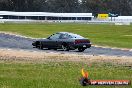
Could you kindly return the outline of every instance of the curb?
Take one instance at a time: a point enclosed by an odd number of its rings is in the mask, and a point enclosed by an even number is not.
[[[124,51],[128,51],[132,52],[132,49],[124,48],[120,48],[114,47],[104,46],[92,45],[93,46],[99,48],[106,48],[104,49],[109,48],[115,50],[116,49]]]

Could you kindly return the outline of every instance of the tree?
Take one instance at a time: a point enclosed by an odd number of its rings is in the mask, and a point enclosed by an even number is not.
[[[30,11],[35,12],[50,12],[67,13],[77,13],[81,12],[86,13],[91,13],[95,14],[100,13],[118,13],[120,15],[132,15],[132,0],[0,0],[0,10],[9,11],[20,11],[18,12],[22,11],[23,12],[25,11],[32,12]]]
[[[100,13],[111,13],[109,12],[114,13],[118,13],[120,15],[132,15],[132,0],[82,0],[82,6],[81,4],[82,12],[91,12],[95,14]]]
[[[53,12],[58,12],[65,13],[63,12],[67,13],[74,12],[72,13],[77,12],[78,12],[79,8],[79,4],[78,0],[70,0],[72,1],[68,0],[49,0],[49,5],[48,6],[50,7],[50,11]]]
[[[8,11],[12,10],[13,7],[11,6],[10,1],[11,0],[0,0],[0,10],[6,11],[6,10]]]

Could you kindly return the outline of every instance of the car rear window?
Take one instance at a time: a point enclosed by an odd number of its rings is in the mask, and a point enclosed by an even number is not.
[[[68,34],[73,38],[85,38],[81,36],[76,34]]]

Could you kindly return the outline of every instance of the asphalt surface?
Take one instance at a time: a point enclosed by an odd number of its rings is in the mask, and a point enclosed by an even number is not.
[[[35,39],[28,38],[12,35],[10,34],[0,33],[0,48],[12,48],[19,49],[28,50],[42,52],[54,52],[69,53],[74,53],[81,54],[96,55],[101,55],[116,56],[132,56],[132,51],[123,50],[119,49],[113,49],[109,48],[97,47],[92,46],[92,47],[87,49],[83,52],[77,52],[77,50],[66,51],[58,50],[39,50],[35,48],[32,47],[32,43]]]

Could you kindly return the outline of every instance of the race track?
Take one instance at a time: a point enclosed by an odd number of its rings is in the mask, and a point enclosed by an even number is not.
[[[56,52],[69,53],[73,53],[71,54],[76,53],[81,54],[96,55],[101,55],[116,56],[132,56],[132,51],[130,50],[113,49],[109,48],[98,47],[92,46],[92,47],[87,49],[83,52],[77,52],[77,50],[73,50],[68,52],[67,51],[57,50],[39,50],[35,48],[32,47],[32,43],[35,39],[28,38],[14,35],[10,34],[0,33],[0,48],[10,48],[21,49],[25,50],[23,49],[34,51],[40,52],[38,51],[45,52]]]

